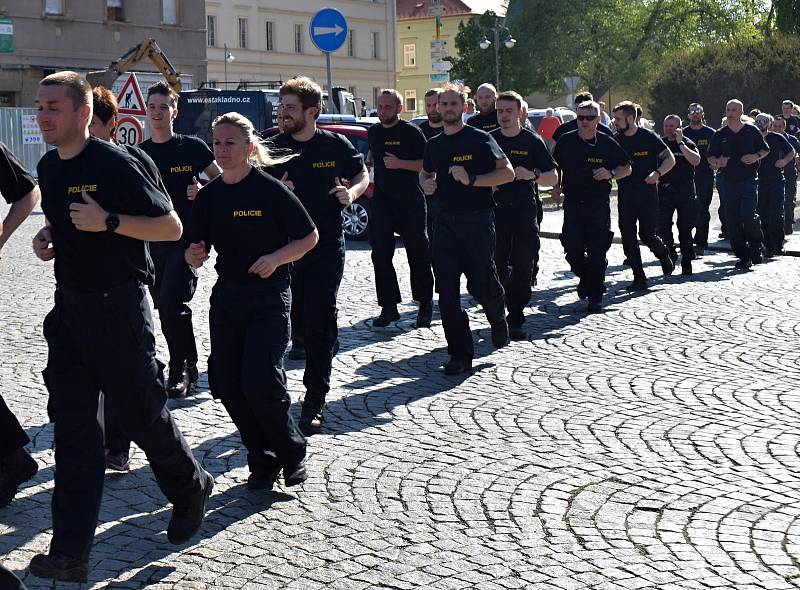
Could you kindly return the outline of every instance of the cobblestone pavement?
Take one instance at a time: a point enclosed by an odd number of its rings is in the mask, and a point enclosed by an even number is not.
[[[404,302],[400,321],[383,331],[373,331],[368,320],[376,312],[368,249],[356,243],[348,254],[340,316],[342,349],[336,359],[326,432],[310,439],[310,479],[301,487],[267,493],[248,492],[244,452],[224,409],[206,391],[170,404],[195,453],[217,481],[205,527],[192,545],[169,546],[164,533],[169,511],[140,450],[135,451],[130,474],[109,476],[91,563],[90,588],[234,588],[355,589],[370,588],[606,590],[727,588],[776,590],[800,587],[800,296],[800,259],[789,257],[734,274],[730,255],[715,252],[697,263],[694,277],[662,279],[648,252],[653,288],[635,297],[619,290],[631,278],[618,245],[612,247],[605,313],[587,317],[556,240],[544,240],[540,283],[528,313],[529,341],[516,342],[501,351],[491,350],[487,321],[476,305],[469,310],[479,356],[469,377],[448,378],[438,369],[447,356],[438,315],[432,329],[414,330],[415,306]],[[48,547],[53,466],[52,431],[45,414],[46,395],[39,375],[47,357],[40,324],[52,301],[52,269],[29,254],[29,240],[42,219],[40,214],[28,220],[0,260],[0,378],[3,394],[30,434],[41,471],[10,507],[0,510],[0,556],[32,589],[53,587],[25,573],[29,558]],[[201,349],[208,352],[207,303],[213,272],[205,269],[194,305]],[[295,402],[301,395],[301,365],[289,361],[290,389]],[[407,272],[401,249],[395,261]]]

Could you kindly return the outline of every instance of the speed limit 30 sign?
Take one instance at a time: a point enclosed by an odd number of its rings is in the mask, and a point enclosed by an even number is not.
[[[143,127],[140,121],[134,117],[129,116],[119,117],[116,128],[115,137],[117,144],[130,146],[140,144],[143,140]]]

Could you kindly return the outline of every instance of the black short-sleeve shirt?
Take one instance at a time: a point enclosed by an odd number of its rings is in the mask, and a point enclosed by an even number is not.
[[[701,157],[701,162],[695,169],[695,173],[698,177],[702,176],[707,178],[713,175],[713,170],[708,163],[707,154],[709,146],[715,132],[714,129],[706,125],[702,125],[699,129],[694,129],[689,125],[683,128],[683,136],[693,141],[697,147]]]
[[[426,139],[429,140],[435,136],[443,132],[443,126],[434,127],[427,120],[420,123],[419,128],[422,132]]]
[[[467,124],[471,126],[486,132],[490,132],[500,127],[499,126],[496,109],[492,109],[489,113],[477,113],[467,120]]]
[[[109,232],[87,232],[78,230],[71,221],[69,208],[71,203],[83,203],[81,192],[85,190],[102,208],[111,213],[138,216],[158,217],[169,213],[173,208],[169,198],[151,179],[138,160],[125,150],[108,142],[91,138],[82,152],[71,159],[61,160],[57,150],[51,150],[42,157],[37,167],[42,195],[42,208],[50,224],[55,252],[55,275],[58,286],[82,293],[100,292],[132,280],[151,285],[154,277],[153,266],[146,242]]]
[[[253,168],[245,178],[234,184],[226,184],[221,177],[216,178],[201,189],[196,200],[191,223],[188,232],[188,241],[195,244],[204,241],[207,250],[216,249],[218,253],[215,268],[220,279],[238,284],[270,284],[281,290],[289,287],[289,275],[288,264],[278,268],[266,280],[247,271],[259,257],[276,251],[292,240],[302,239],[314,230],[315,226],[297,197],[280,182],[261,170]]]
[[[421,194],[418,179],[418,173],[414,171],[403,169],[390,170],[385,167],[383,159],[386,154],[390,153],[403,160],[422,160],[426,142],[424,135],[415,125],[399,119],[396,124],[388,128],[384,127],[382,123],[377,123],[368,128],[368,142],[374,164],[374,183],[375,191],[374,198],[382,199],[391,197],[395,193],[405,194],[412,193]]]
[[[755,179],[759,166],[759,162],[748,165],[741,162],[741,156],[748,154],[754,154],[763,150],[769,150],[769,146],[759,130],[753,125],[746,122],[738,132],[734,132],[726,125],[714,133],[707,155],[714,157],[730,157],[724,169],[728,181],[737,181]]]
[[[694,185],[695,167],[686,158],[676,140],[662,137],[662,139],[675,157],[676,163],[673,168],[659,179],[659,186],[665,189],[684,189],[689,188],[694,192]],[[685,136],[683,140],[686,146],[694,151],[698,151],[696,144]]]
[[[156,164],[178,214],[184,224],[188,224],[193,202],[189,200],[186,193],[188,185],[192,183],[192,177],[198,177],[214,160],[214,154],[204,141],[196,137],[178,134],[174,134],[169,141],[162,143],[157,143],[149,139],[140,144],[140,148],[149,155]]]
[[[796,159],[792,159],[783,169],[785,178],[793,180],[797,179],[798,173]],[[800,141],[796,136],[784,133],[784,136],[797,153],[800,154]]]
[[[547,172],[555,168],[555,162],[541,137],[526,129],[521,129],[517,135],[510,137],[503,135],[502,129],[495,129],[491,134],[507,157],[513,167],[522,166],[531,171],[537,169],[541,172]],[[515,181],[498,186],[493,196],[497,204],[515,204],[523,202],[533,202],[538,194],[538,187],[535,181]]]
[[[554,131],[552,139],[557,142],[564,134],[579,130],[578,129],[578,123],[577,119],[573,119],[564,123],[563,123]],[[610,136],[614,135],[611,129],[602,123],[598,123],[597,132],[603,134]]]
[[[295,153],[300,155],[285,163],[266,170],[270,174],[279,180],[285,172],[294,185],[294,192],[309,214],[319,231],[320,237],[318,247],[333,241],[343,241],[341,211],[343,207],[334,195],[328,193],[334,187],[337,176],[343,182],[351,179],[363,169],[363,157],[345,136],[318,128],[312,138],[304,142],[298,142],[288,134],[282,133],[272,137],[272,145],[279,150]]]
[[[786,119],[786,131],[791,135],[797,136],[800,131],[800,116],[792,115]]]
[[[615,134],[614,138],[617,142],[626,152],[632,163],[632,174],[619,181],[620,195],[631,191],[650,188],[645,182],[645,178],[660,166],[661,160],[658,156],[666,150],[667,146],[659,136],[647,129],[637,128],[637,132],[630,137],[620,133]]]
[[[493,204],[492,187],[469,187],[453,179],[449,172],[450,166],[463,166],[469,174],[479,175],[488,173],[496,169],[496,161],[507,159],[505,155],[490,134],[473,127],[466,125],[459,132],[449,135],[443,133],[435,137],[426,144],[423,167],[426,172],[435,172],[437,185],[436,195],[440,202],[442,211],[448,213],[466,213],[489,209]]]
[[[580,137],[577,130],[562,136],[556,144],[553,154],[555,161],[563,172],[562,184],[565,200],[573,201],[594,202],[608,204],[612,184],[610,180],[595,181],[593,171],[600,168],[611,170],[631,163],[625,150],[610,136],[597,132],[593,141],[587,141]]]
[[[33,190],[36,185],[36,182],[30,172],[26,170],[22,164],[5,144],[0,142],[0,193],[6,202],[10,204],[18,201]]]
[[[784,179],[784,172],[782,168],[774,167],[777,160],[784,158],[793,148],[787,139],[781,134],[769,131],[765,138],[770,150],[769,154],[760,161],[758,176],[759,180],[767,182],[776,181]]]

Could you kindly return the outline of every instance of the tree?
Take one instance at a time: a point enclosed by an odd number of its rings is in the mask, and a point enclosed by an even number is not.
[[[775,12],[777,29],[781,32],[791,34],[800,34],[800,0],[774,0],[773,5]]]

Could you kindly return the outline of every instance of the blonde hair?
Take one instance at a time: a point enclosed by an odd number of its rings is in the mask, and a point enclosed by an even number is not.
[[[227,124],[232,125],[238,128],[248,142],[254,145],[254,149],[248,157],[248,163],[257,167],[269,167],[282,164],[293,158],[296,154],[289,154],[278,156],[271,154],[265,141],[257,134],[251,121],[246,117],[236,112],[229,112],[215,118],[212,124],[212,130],[221,124]]]

